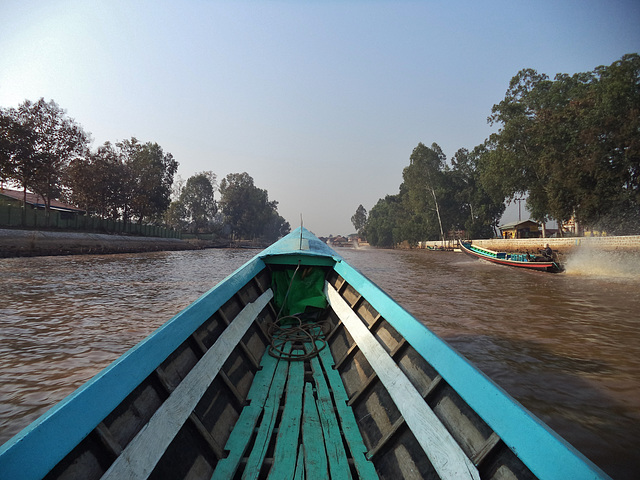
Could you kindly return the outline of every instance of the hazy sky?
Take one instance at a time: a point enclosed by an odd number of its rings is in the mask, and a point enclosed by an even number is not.
[[[15,107],[25,100],[53,99],[92,135],[94,148],[108,140],[114,142],[133,137],[158,143],[180,163],[178,174],[184,179],[200,171],[211,170],[221,179],[229,173],[246,172],[279,203],[279,212],[296,228],[303,214],[305,226],[319,235],[347,234],[355,230],[349,220],[360,203],[369,211],[381,196],[397,193],[412,150],[419,143],[438,143],[450,159],[460,147],[473,149],[493,131],[486,121],[492,106],[503,98],[510,79],[523,67],[551,75],[586,71],[618,60],[625,53],[640,52],[640,0],[521,1],[249,1],[58,1],[0,0],[0,107]],[[503,221],[518,220],[516,208]]]

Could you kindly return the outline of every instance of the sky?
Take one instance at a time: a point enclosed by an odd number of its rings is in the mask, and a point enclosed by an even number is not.
[[[318,235],[345,235],[355,231],[350,219],[361,203],[368,211],[385,195],[397,193],[412,150],[419,144],[437,143],[450,159],[459,148],[473,149],[498,128],[487,123],[493,105],[503,100],[510,79],[525,67],[550,75],[590,71],[600,65],[610,65],[625,54],[640,52],[640,0],[438,1],[323,1],[105,0],[1,0],[0,5],[0,108],[16,107],[25,100],[53,99],[92,136],[94,149],[106,141],[115,142],[134,137],[143,142],[156,142],[179,162],[178,175],[185,180],[198,172],[213,171],[220,180],[230,173],[247,172],[278,204],[278,212],[295,228],[301,223]],[[502,222],[518,220],[518,204],[508,207]],[[521,216],[529,216],[522,205]]]

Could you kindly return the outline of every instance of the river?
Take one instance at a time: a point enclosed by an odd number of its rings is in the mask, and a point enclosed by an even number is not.
[[[615,479],[636,479],[640,470],[640,317],[640,254],[579,252],[568,258],[567,272],[557,275],[513,269],[483,262],[452,252],[358,249],[339,249],[342,256],[395,298],[398,302]],[[138,254],[0,259],[0,444],[8,439],[257,253],[249,250],[206,250]]]

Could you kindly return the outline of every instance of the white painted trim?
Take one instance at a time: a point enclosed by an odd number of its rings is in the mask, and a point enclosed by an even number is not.
[[[219,337],[215,343],[200,360],[156,412],[149,421],[129,444],[104,475],[102,479],[146,479],[155,467],[167,448],[196,406],[229,356],[255,319],[273,297],[273,293],[270,288],[254,302],[246,305]]]
[[[424,400],[420,394],[399,367],[347,303],[332,286],[326,282],[325,286],[329,303],[344,325],[387,390],[411,430],[439,475],[443,479],[480,479],[479,473],[473,464]]]

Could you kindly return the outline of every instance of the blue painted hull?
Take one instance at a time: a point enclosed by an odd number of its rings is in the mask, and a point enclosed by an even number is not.
[[[195,459],[193,465],[206,465],[204,479],[219,471],[231,447],[229,432],[238,426],[249,405],[256,405],[256,399],[249,400],[242,384],[227,387],[238,398],[221,409],[220,398],[204,409],[200,403],[220,392],[216,382],[227,383],[238,374],[225,363],[239,354],[250,365],[242,375],[257,376],[259,359],[267,350],[264,326],[277,315],[270,299],[269,277],[279,270],[320,269],[326,277],[325,291],[330,305],[324,313],[332,328],[324,340],[331,355],[325,375],[327,379],[339,371],[348,399],[338,401],[338,389],[330,395],[336,403],[329,410],[352,409],[361,440],[344,443],[352,475],[358,476],[369,468],[382,478],[401,478],[406,475],[404,462],[390,461],[399,455],[427,476],[428,471],[442,478],[458,478],[455,469],[460,466],[467,478],[497,478],[505,468],[516,478],[607,478],[606,475],[377,287],[307,230],[299,229],[262,252],[7,443],[0,450],[0,478],[38,479],[46,476],[62,478],[91,454],[106,465],[96,467],[89,461],[85,467],[103,478],[120,478],[113,472],[126,472],[131,478],[169,477],[167,469],[192,452],[193,447],[174,458],[168,458],[197,430],[201,430],[198,442],[208,441],[210,451]],[[184,403],[162,373],[180,368],[182,351],[197,351],[198,363],[175,381],[196,382],[200,363],[210,360],[221,373],[213,373],[194,404],[183,408],[183,420],[175,420],[173,407],[164,407],[173,399],[178,411]],[[131,439],[114,441],[116,424],[123,423],[122,411],[134,411],[144,385],[154,389],[159,379],[167,385],[147,423]],[[454,446],[429,451],[434,436],[441,435]],[[235,410],[236,414],[212,417],[210,428],[207,414],[219,410]],[[259,313],[246,320],[243,313],[262,300],[267,306],[255,307]],[[412,415],[413,411],[437,412],[433,419],[421,424],[424,415]],[[394,398],[394,389],[403,388],[413,393]],[[260,468],[265,474],[275,461],[266,459]],[[389,365],[398,371],[392,374],[375,365]],[[418,395],[416,404],[404,404],[411,395]],[[352,445],[362,441],[365,456]],[[217,360],[218,348],[231,350]],[[293,469],[303,460],[292,459]],[[206,333],[212,340],[200,340]],[[142,458],[134,456],[143,448]],[[110,454],[102,456],[103,446]],[[344,416],[338,423],[351,420]]]

